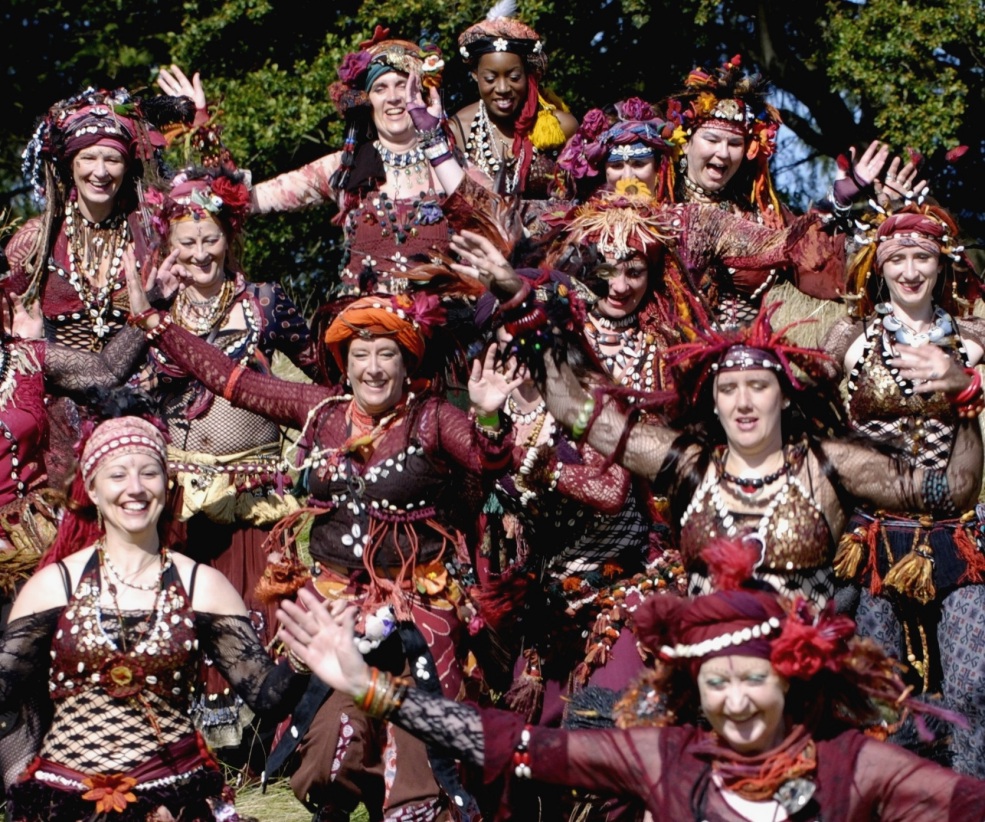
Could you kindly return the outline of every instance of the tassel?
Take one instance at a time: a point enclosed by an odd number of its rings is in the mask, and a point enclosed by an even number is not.
[[[966,569],[959,579],[959,584],[969,583],[980,584],[983,580],[983,572],[985,572],[985,560],[978,542],[970,536],[964,526],[964,517],[962,523],[955,528],[954,539],[959,555],[966,565]]]
[[[528,724],[537,724],[542,711],[545,689],[541,671],[540,657],[536,649],[532,648],[525,651],[526,664],[523,671],[505,695],[505,701],[511,710],[523,716]]]
[[[855,580],[864,555],[863,546],[866,542],[867,529],[859,526],[849,533],[843,534],[839,540],[836,554],[833,563],[833,570],[838,578],[849,581]]]
[[[879,536],[882,530],[881,521],[877,518],[870,524],[867,535],[867,542],[869,550],[867,564],[865,570],[870,576],[870,591],[873,596],[878,596],[881,594],[883,582],[879,574],[878,565],[876,558],[876,553]]]
[[[287,556],[282,558],[277,562],[268,564],[255,588],[255,594],[258,600],[266,604],[270,604],[294,595],[306,584],[311,577],[309,569],[295,557]]]
[[[890,569],[883,581],[886,586],[893,588],[903,594],[912,598],[925,605],[936,597],[936,589],[933,582],[933,557],[930,545],[925,541],[917,545]]]
[[[539,94],[538,99],[540,106],[530,136],[531,144],[540,151],[545,151],[561,148],[565,143],[567,138],[565,136],[559,120],[555,114],[555,106],[548,103]]]

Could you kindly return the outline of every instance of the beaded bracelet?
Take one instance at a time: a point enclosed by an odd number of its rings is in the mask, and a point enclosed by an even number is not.
[[[129,316],[127,321],[129,325],[143,328],[143,322],[152,316],[159,313],[157,309],[151,307],[136,314],[132,314]]]
[[[531,765],[531,758],[529,747],[531,736],[531,725],[527,724],[523,729],[520,736],[520,740],[514,750],[512,760],[514,768],[514,772],[518,778],[529,779],[532,777]]]
[[[949,482],[946,470],[926,469],[922,485],[922,497],[927,510],[932,512],[950,516],[957,514],[957,509],[954,504],[949,487]]]
[[[370,684],[365,693],[353,698],[354,704],[368,716],[377,719],[386,719],[401,706],[410,683],[406,678],[392,676],[386,672],[372,668]]]
[[[305,674],[311,674],[311,669],[292,649],[288,648],[286,652],[286,657],[290,666],[296,673]]]
[[[576,441],[581,439],[585,435],[590,421],[594,413],[596,402],[594,395],[588,395],[583,405],[579,411],[572,426],[571,431],[572,435]]]
[[[145,334],[146,339],[151,343],[156,343],[157,339],[162,335],[167,327],[171,325],[172,321],[170,314],[163,314],[160,319],[159,323],[154,327],[146,331]]]

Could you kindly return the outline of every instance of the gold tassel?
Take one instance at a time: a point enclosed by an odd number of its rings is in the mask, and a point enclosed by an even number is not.
[[[933,554],[929,542],[921,539],[922,529],[917,529],[914,539],[914,544],[909,553],[893,565],[883,581],[884,585],[891,587],[903,594],[912,598],[925,605],[936,597],[936,590],[933,580]]]
[[[543,97],[538,97],[540,104],[535,122],[530,135],[531,144],[539,150],[544,151],[560,148],[566,143],[566,138],[559,120],[554,112],[556,107],[545,101]]]
[[[867,529],[859,526],[852,531],[844,534],[840,537],[836,554],[833,563],[833,570],[838,578],[851,581],[855,579],[864,556],[863,548],[867,540]]]

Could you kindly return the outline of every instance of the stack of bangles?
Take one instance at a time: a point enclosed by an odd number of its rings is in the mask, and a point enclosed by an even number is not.
[[[952,397],[951,401],[955,407],[956,413],[961,417],[969,419],[976,419],[985,409],[985,393],[983,393],[981,373],[975,368],[966,368],[965,372],[970,376],[971,380],[968,386],[958,394]]]
[[[445,161],[453,159],[453,155],[446,137],[440,125],[426,131],[418,131],[419,144],[425,156],[429,161],[432,167],[436,167]]]
[[[354,704],[367,715],[376,719],[386,719],[401,706],[410,683],[407,678],[393,676],[376,668],[371,668],[371,680],[366,692],[361,695],[352,697]]]

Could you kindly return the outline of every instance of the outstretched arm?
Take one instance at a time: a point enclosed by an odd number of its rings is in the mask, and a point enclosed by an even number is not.
[[[546,383],[543,393],[549,410],[560,424],[571,430],[576,440],[585,435],[590,446],[606,457],[615,456],[615,461],[631,472],[652,481],[656,476],[679,433],[673,429],[650,423],[634,425],[625,440],[625,446],[619,451],[627,426],[631,425],[628,415],[620,410],[613,399],[606,397],[598,400],[582,386],[570,365],[555,363],[553,357],[549,355],[545,357]]]

